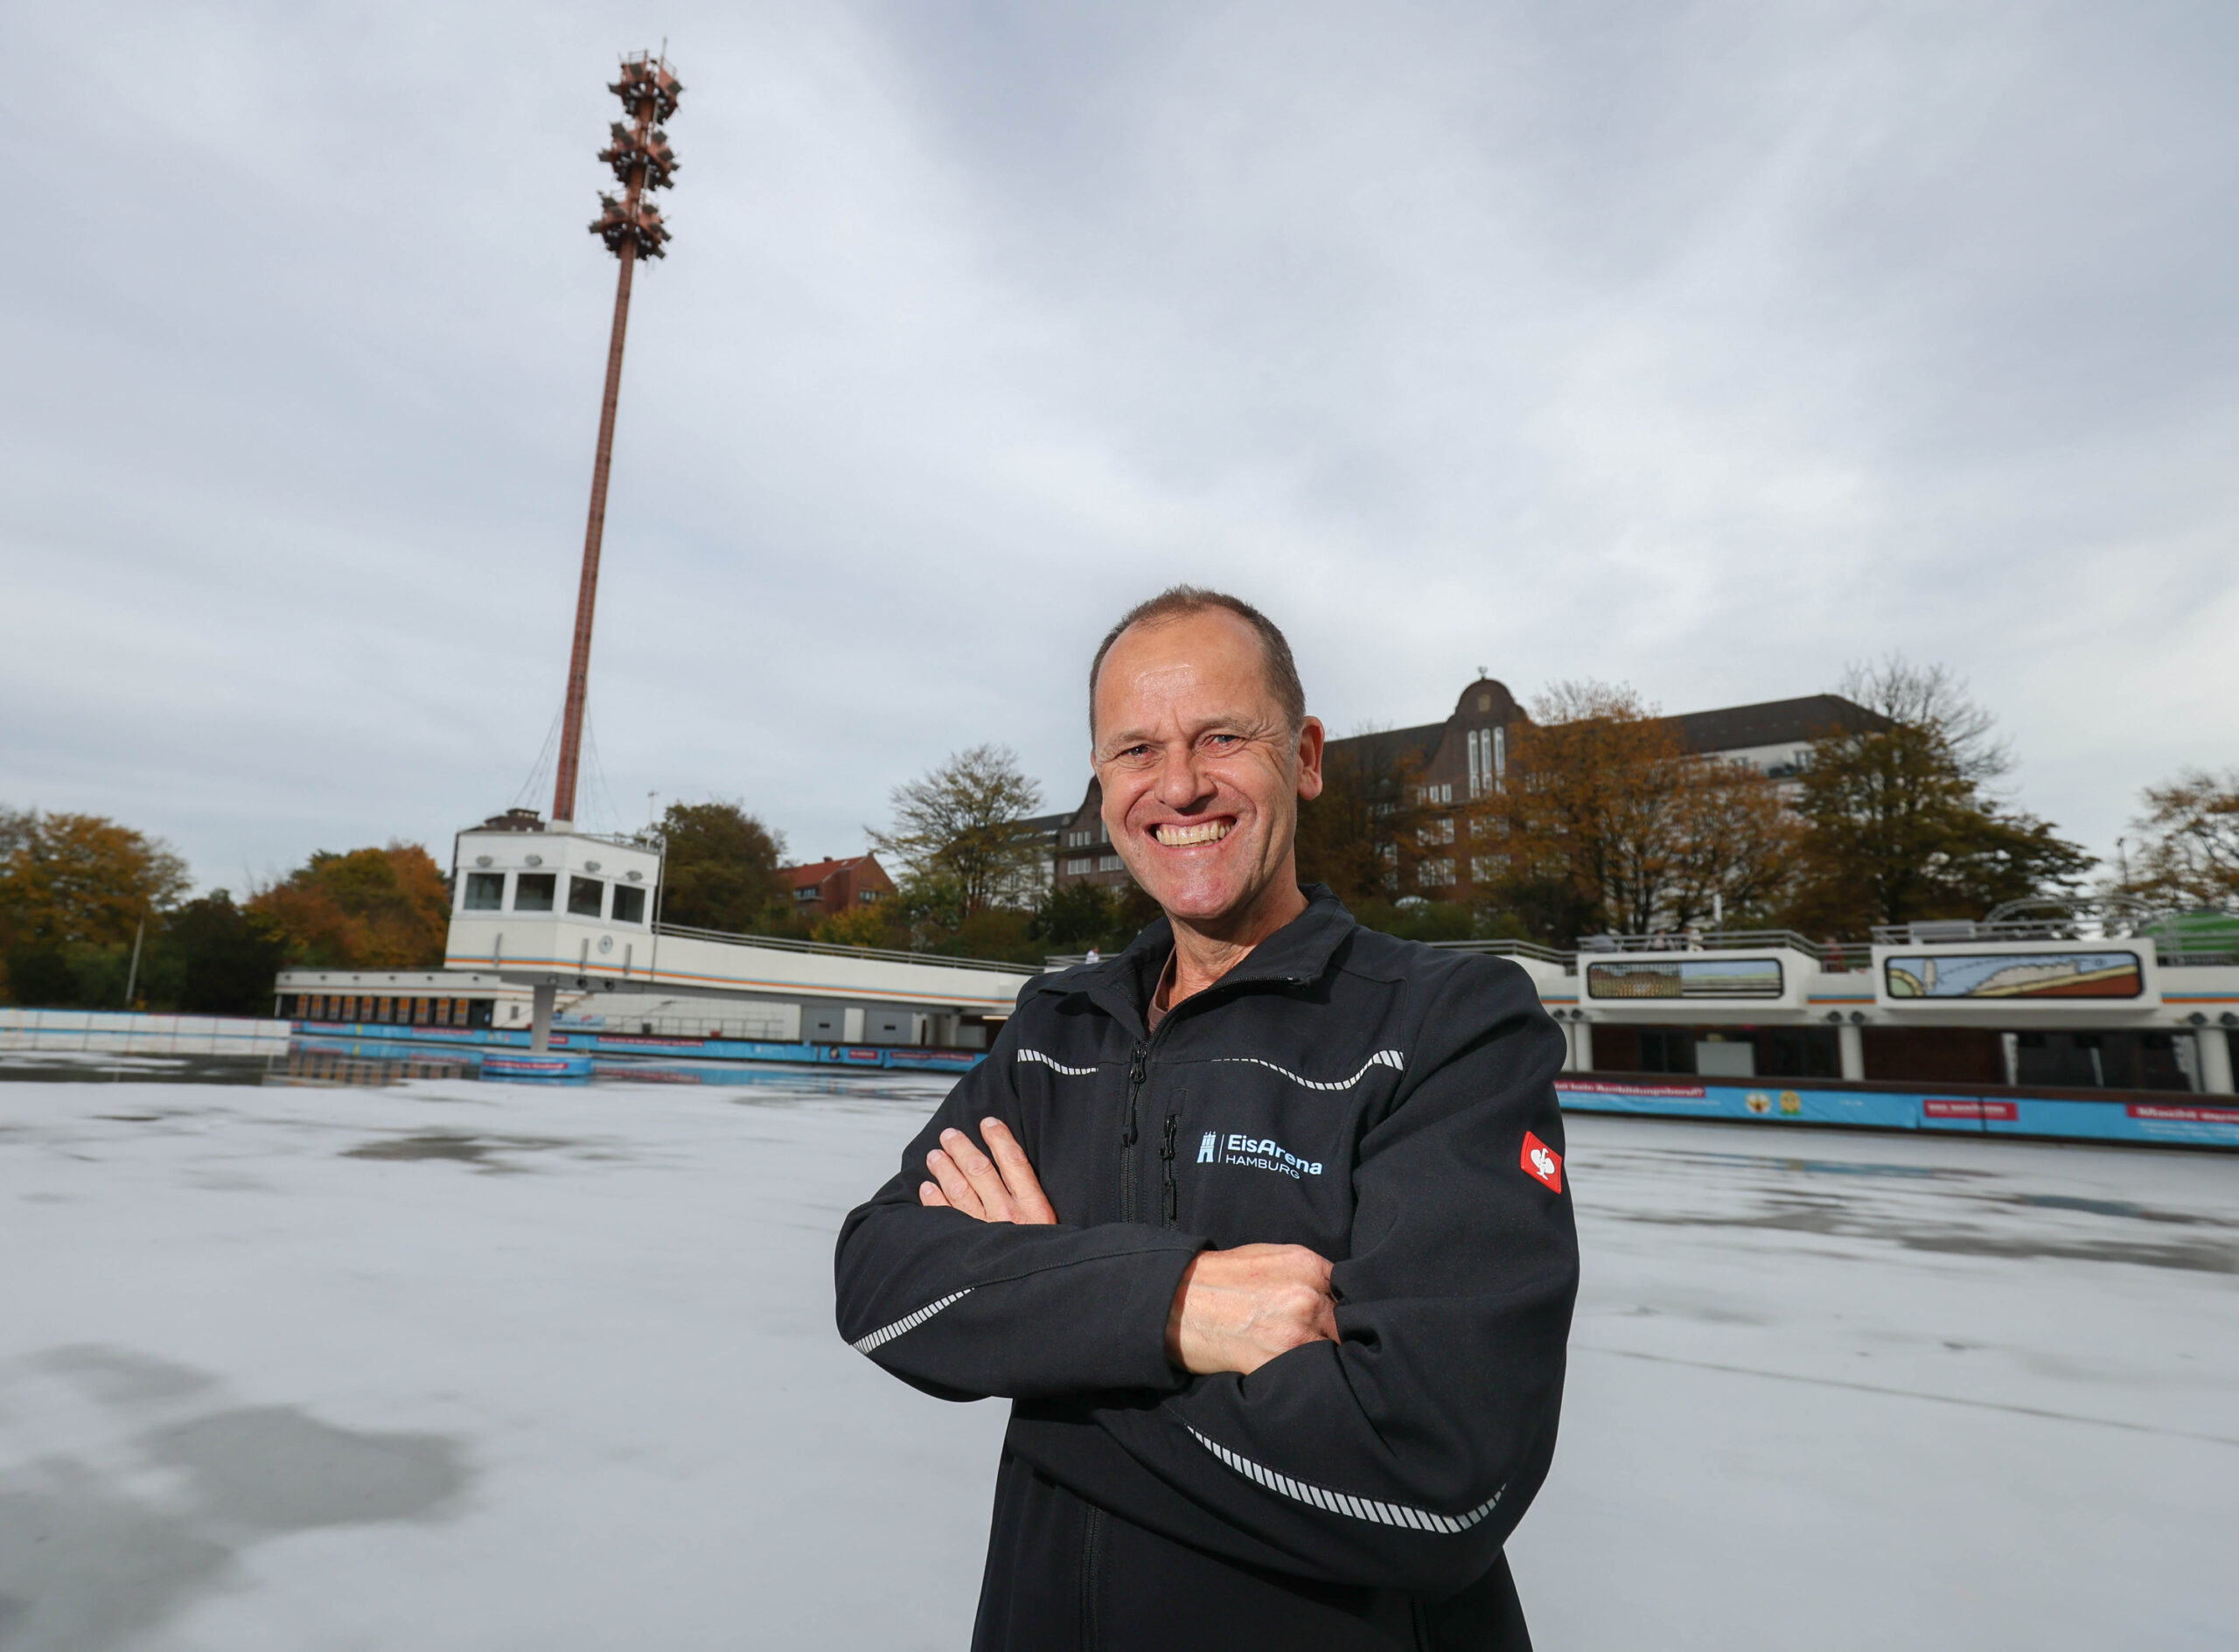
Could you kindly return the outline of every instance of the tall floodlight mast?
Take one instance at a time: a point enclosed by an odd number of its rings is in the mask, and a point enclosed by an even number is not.
[[[662,258],[670,234],[646,194],[672,185],[678,164],[659,122],[673,115],[683,88],[663,57],[641,52],[622,61],[620,79],[608,88],[620,99],[631,119],[612,123],[610,145],[599,154],[625,188],[620,199],[602,192],[602,214],[589,227],[619,260],[619,270],[581,575],[552,813],[554,823],[574,821],[589,663],[612,444],[634,265],[638,257]]]

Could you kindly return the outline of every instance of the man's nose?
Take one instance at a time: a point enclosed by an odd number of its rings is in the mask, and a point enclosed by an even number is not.
[[[1169,751],[1162,762],[1159,777],[1158,795],[1160,801],[1169,808],[1182,810],[1204,798],[1211,790],[1199,769],[1195,746],[1187,746],[1177,751]]]

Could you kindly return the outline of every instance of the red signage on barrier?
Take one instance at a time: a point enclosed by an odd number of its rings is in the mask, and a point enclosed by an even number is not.
[[[2239,1126],[2239,1108],[2187,1106],[2134,1103],[2126,1105],[2126,1113],[2130,1118],[2169,1122],[2205,1123]]]
[[[1937,1119],[1971,1119],[2010,1122],[2019,1121],[2017,1103],[2005,1100],[1923,1098],[1922,1105],[1924,1117]]]

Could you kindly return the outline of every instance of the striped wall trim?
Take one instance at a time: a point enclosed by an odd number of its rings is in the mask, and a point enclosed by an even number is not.
[[[1015,1062],[1022,1063],[1033,1063],[1045,1065],[1060,1074],[1070,1076],[1092,1076],[1097,1070],[1094,1066],[1080,1067],[1069,1066],[1058,1062],[1050,1056],[1036,1049],[1022,1048],[1016,1052]]]
[[[971,1286],[935,1301],[851,1344],[856,1351],[868,1356],[880,1347],[917,1328],[971,1293]]]
[[[1393,1527],[1449,1535],[1467,1531],[1485,1519],[1500,1503],[1505,1486],[1478,1507],[1460,1516],[1449,1516],[1345,1494],[1300,1482],[1240,1456],[1191,1427],[1189,1432],[1210,1452],[1237,1473],[1268,1489],[1324,1510]]]
[[[1373,1070],[1383,1066],[1404,1072],[1404,1059],[1399,1050],[1384,1049],[1374,1053],[1358,1071],[1350,1078],[1339,1081],[1316,1081],[1307,1078],[1270,1062],[1251,1056],[1232,1056],[1213,1057],[1217,1061],[1244,1063],[1259,1065],[1275,1071],[1302,1087],[1322,1091],[1341,1091],[1353,1088]]]

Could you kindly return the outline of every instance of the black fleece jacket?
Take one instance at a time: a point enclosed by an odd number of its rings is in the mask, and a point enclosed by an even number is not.
[[[905,1152],[899,1174],[846,1221],[837,1251],[838,1323],[843,1338],[904,1381],[946,1398],[1013,1398],[974,1646],[1025,1652],[1529,1646],[1501,1547],[1545,1476],[1554,1445],[1578,1256],[1552,1082],[1564,1046],[1524,973],[1496,957],[1442,951],[1361,929],[1327,889],[1314,888],[1307,911],[1147,1033],[1144,1007],[1173,943],[1162,920],[1118,957],[1029,984],[987,1061],[963,1079]],[[1163,1334],[1180,1275],[1197,1251],[1259,1242],[1302,1244],[1333,1259],[1341,1341],[1296,1348],[1246,1376],[1193,1377],[1168,1363]],[[1059,1216],[1056,1227],[988,1223],[917,1202],[926,1154],[952,1125],[974,1137],[990,1114],[1015,1132]]]

